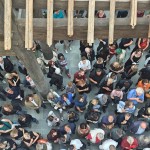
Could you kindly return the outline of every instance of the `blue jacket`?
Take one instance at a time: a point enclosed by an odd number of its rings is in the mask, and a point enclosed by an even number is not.
[[[59,130],[62,135],[67,134],[67,133],[64,129],[65,125],[69,125],[69,126],[71,130],[71,134],[75,134],[75,131],[76,127],[75,123],[68,123],[64,125],[59,128]]]

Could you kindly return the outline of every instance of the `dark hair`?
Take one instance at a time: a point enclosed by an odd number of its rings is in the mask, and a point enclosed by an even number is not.
[[[81,123],[80,126],[81,129],[86,129],[87,128],[87,124],[85,123]]]
[[[148,79],[143,79],[142,81],[143,85],[144,83],[148,83],[149,82]]]
[[[81,59],[83,62],[83,60],[87,60],[87,59],[84,55]]]
[[[70,145],[69,150],[74,150],[74,145]]]
[[[52,121],[53,121],[54,117],[54,116],[51,115],[47,117],[47,120]]]
[[[102,72],[102,69],[98,68],[97,67],[96,72]]]
[[[33,94],[27,94],[29,95],[25,97],[27,98],[25,98],[28,103],[30,97],[33,97]]]
[[[67,99],[67,94],[65,93],[61,95],[62,100],[65,96]]]

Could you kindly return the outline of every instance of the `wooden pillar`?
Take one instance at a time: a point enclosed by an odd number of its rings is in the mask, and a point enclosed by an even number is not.
[[[95,0],[89,0],[88,16],[88,30],[87,39],[87,43],[89,43],[89,45],[93,45],[91,44],[94,43],[94,25],[95,11]]]
[[[150,21],[149,23],[149,29],[148,34],[148,38],[150,38]]]
[[[33,47],[33,0],[26,0],[26,19],[25,34],[25,48],[29,49],[28,50]]]
[[[131,19],[130,24],[132,27],[132,29],[134,29],[137,23],[137,0],[131,0]]]
[[[12,26],[11,22],[12,16],[11,17],[12,13],[12,0],[5,0],[4,3],[4,49],[6,50],[10,50],[11,48],[11,28],[12,30],[11,26]]]
[[[74,0],[68,0],[68,32],[67,33],[69,37],[73,36],[74,32],[73,24],[74,10]]]
[[[110,0],[110,10],[109,23],[109,44],[112,44],[114,41],[114,32],[115,18],[115,10],[116,0]]]
[[[52,45],[53,41],[53,0],[47,0],[47,43],[49,47]]]

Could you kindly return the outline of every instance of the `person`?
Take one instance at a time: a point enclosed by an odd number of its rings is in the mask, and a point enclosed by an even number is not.
[[[138,48],[142,49],[142,51],[145,51],[149,46],[149,44],[150,40],[147,38],[139,38],[138,41]]]
[[[116,61],[120,63],[121,64],[123,64],[125,60],[126,56],[126,51],[120,48],[118,48],[115,50],[116,56]]]
[[[31,132],[26,132],[23,134],[22,147],[24,147],[27,148],[25,147],[30,148],[32,146],[34,146],[35,147],[38,140],[40,136],[37,132],[29,131]]]
[[[75,110],[77,110],[77,111],[82,113],[82,111],[83,113],[85,109],[86,111],[87,99],[87,95],[85,94],[82,95],[81,94],[77,100],[75,100]]]
[[[66,91],[67,95],[69,93],[71,93],[73,98],[75,98],[76,94],[76,88],[75,84],[71,81],[69,81],[66,87]]]
[[[60,120],[55,114],[53,111],[50,111],[48,114],[48,116],[46,120],[49,127],[53,127],[61,125],[60,124]]]
[[[142,148],[149,147],[150,147],[150,135],[141,135],[137,137],[139,148],[144,149]]]
[[[133,64],[138,64],[140,59],[141,59],[141,58],[143,54],[141,49],[137,49],[136,51],[131,54],[130,58],[126,61],[125,65],[125,69],[128,65],[129,66]]]
[[[64,125],[59,128],[59,131],[62,135],[67,134],[71,134],[69,135],[74,134],[75,134],[76,127],[75,123],[68,123]]]
[[[9,60],[7,56],[6,58],[0,57],[0,70],[3,71],[8,72],[6,73],[11,73],[13,71],[14,67],[11,61],[10,62],[10,58]]]
[[[40,139],[37,141],[36,148],[36,150],[45,150],[43,149],[49,150],[53,150],[53,148],[52,143],[48,142],[48,140],[46,139],[42,139],[44,138]]]
[[[130,45],[131,46],[133,42],[133,38],[122,38],[120,43],[119,44],[119,48],[126,50],[126,49],[130,49]]]
[[[91,89],[91,85],[86,83],[86,81],[82,80],[81,80],[77,82],[76,86],[78,93],[82,95],[82,94],[89,93],[90,93]]]
[[[99,87],[99,85],[103,78],[105,74],[106,73],[102,70],[98,68],[99,69],[94,70],[90,72],[89,79],[90,83],[91,83]]]
[[[135,111],[135,106],[133,102],[128,100],[128,101],[123,102],[125,101],[119,101],[119,103],[117,105],[117,112],[122,113],[128,113],[133,114]]]
[[[128,92],[127,97],[127,99],[133,102],[135,106],[136,105],[139,103],[143,103],[144,101],[144,92],[143,88],[139,87],[135,88],[137,89],[132,89]]]
[[[111,45],[110,43],[108,49],[109,47],[109,62],[113,56],[116,55],[116,50],[118,47],[117,42],[115,40]]]
[[[81,123],[77,128],[77,133],[79,136],[80,137],[86,137],[90,131],[90,126],[86,123]]]
[[[130,79],[137,74],[138,70],[138,66],[134,64],[131,65],[126,67],[124,71],[121,76],[122,79]]]
[[[124,18],[128,16],[128,10],[119,10],[117,14],[117,18]]]
[[[70,77],[71,79],[71,76],[69,72],[68,63],[65,57],[62,53],[59,53],[58,56],[58,63],[60,67],[62,70],[65,69],[65,72],[69,79]]]
[[[112,146],[114,149],[115,150],[115,149],[118,145],[118,142],[115,141],[111,139],[108,139],[104,141],[103,142],[100,146],[99,144],[99,149],[101,150],[102,149],[107,150],[111,150]]]
[[[85,71],[86,72],[87,72],[91,69],[91,65],[89,60],[84,56],[81,58],[81,60],[78,64],[79,71],[81,69]]]
[[[79,48],[82,55],[82,52],[84,52],[87,44],[87,42],[83,40],[80,40],[80,48]]]
[[[54,10],[53,17],[54,19],[58,19],[66,17],[64,15],[64,12],[61,10]]]
[[[29,114],[20,114],[18,118],[18,123],[19,123],[21,127],[31,127],[32,123],[33,122],[37,124],[39,123],[39,121],[31,115]]]
[[[89,103],[87,110],[90,111],[95,111],[100,112],[100,106],[101,108],[99,100],[94,98],[95,99],[92,99]]]
[[[131,133],[139,135],[139,134],[143,134],[147,128],[148,127],[147,122],[141,121],[136,121],[132,122],[132,124],[128,127],[128,131],[132,132]]]
[[[112,62],[114,63],[110,64],[110,71],[115,73],[118,74],[123,72],[124,70],[124,66],[119,63],[120,62]]]
[[[121,142],[121,148],[124,150],[129,150],[138,148],[138,142],[136,138],[131,136],[127,136],[123,138]]]
[[[117,74],[113,72],[109,72],[105,77],[105,81],[109,79],[107,78],[111,78],[113,81],[113,83],[116,83],[118,80]]]
[[[72,50],[71,46],[72,40],[65,40],[63,41],[64,43],[64,49],[67,54],[69,49],[71,51]]]
[[[114,115],[108,114],[110,115],[106,115],[102,117],[101,122],[97,125],[100,126],[101,126],[107,130],[109,129],[109,130],[113,128],[116,122],[116,117]]]
[[[93,66],[94,69],[98,69],[98,68],[103,70],[104,69],[105,69],[104,63],[104,59],[100,57],[98,57],[94,65]]]
[[[112,103],[116,104],[121,100],[123,99],[123,95],[124,95],[122,90],[120,89],[118,88],[120,87],[116,88],[111,92],[110,97],[112,101]]]
[[[120,113],[122,114],[118,114],[116,120],[116,124],[119,128],[124,127],[124,130],[126,125],[127,128],[126,127],[126,131],[128,127],[131,125],[133,117],[132,119],[132,117],[130,113]]]
[[[74,80],[73,81],[76,85],[78,82],[79,81],[83,80],[86,81],[85,73],[83,69],[80,69],[79,71],[74,74]]]
[[[51,142],[58,143],[61,136],[60,131],[58,129],[54,129],[52,128],[48,134],[47,137],[48,141]]]
[[[139,80],[143,79],[147,79],[150,80],[150,75],[149,77],[150,71],[150,64],[149,64],[143,68],[139,71],[139,76],[140,74]]]
[[[96,128],[92,130],[91,129],[89,133],[85,138],[91,142],[91,143],[96,144],[100,143],[104,138],[105,133],[104,130],[103,130],[99,128]]]
[[[144,79],[140,81],[139,81],[137,85],[137,87],[139,87],[143,88],[145,97],[145,99],[149,99],[150,97],[150,84],[148,80],[149,79]]]
[[[79,119],[79,114],[74,111],[69,111],[67,112],[68,116],[68,122],[70,123],[74,123],[78,121]]]
[[[97,10],[96,16],[99,18],[106,18],[106,14],[105,14],[104,10],[99,10],[98,12]]]
[[[18,73],[14,71],[11,73],[7,73],[5,74],[5,78],[6,78],[10,88],[14,86],[20,86],[20,78],[18,74],[16,74]]]
[[[40,97],[36,94],[29,94],[25,99],[25,106],[31,109],[33,109],[38,113],[40,113],[39,108],[42,107],[44,108],[45,105],[42,105],[42,101]]]
[[[72,141],[71,139],[70,146],[71,144],[70,150],[76,150],[85,149],[86,147],[86,145],[79,139],[73,139]]]

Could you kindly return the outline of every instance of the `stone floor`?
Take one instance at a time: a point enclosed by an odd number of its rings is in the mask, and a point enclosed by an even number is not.
[[[57,44],[56,47],[58,48],[58,52],[63,52],[66,57],[68,61],[69,66],[71,75],[72,77],[71,79],[68,79],[64,73],[64,85],[66,85],[68,81],[72,80],[73,78],[73,75],[78,69],[77,65],[80,60],[79,41],[73,41],[73,42],[71,45],[72,50],[67,52],[69,53],[67,54],[65,53],[63,49],[63,44]],[[33,123],[31,128],[26,128],[29,130],[36,131],[40,133],[45,139],[50,129],[47,125],[46,120],[48,113],[52,109],[49,104],[45,104],[47,105],[47,109],[40,108],[40,114],[37,114],[34,110],[30,110],[26,108],[23,108],[28,111],[29,114],[31,114],[39,120],[39,124],[38,125]],[[95,95],[98,89],[95,87],[93,87],[91,92],[92,93],[88,94],[88,101],[90,101]],[[96,145],[92,145],[89,147],[87,147],[87,150],[98,150],[98,145],[94,144]],[[6,118],[10,118],[11,120],[16,122],[17,120],[17,115],[7,116]],[[60,150],[60,148],[58,144],[53,144],[53,150]],[[143,67],[143,65],[145,57],[143,56],[141,61],[140,62],[139,68]],[[84,122],[84,118],[83,115],[80,115],[80,119],[77,124]],[[107,110],[106,114],[107,113],[109,113],[113,111],[114,109],[111,105]],[[96,50],[99,42],[100,41],[96,40],[94,46],[95,52]],[[66,121],[67,123],[66,117],[66,113],[64,113],[65,122],[61,122],[61,125],[65,124]],[[27,89],[25,89],[25,93],[27,94],[31,92]],[[136,82],[137,76],[136,76],[132,79],[135,83]],[[91,125],[92,129],[93,128],[97,127],[97,125]],[[127,53],[127,55],[128,57],[131,51],[128,50]],[[12,58],[14,64],[16,63],[15,58]],[[79,138],[75,135],[73,135],[72,138]],[[23,80],[24,77],[21,73],[20,75]],[[0,102],[1,105],[5,102],[1,101]],[[134,46],[134,43],[131,47],[131,50]],[[60,90],[59,92],[58,90],[57,92],[61,94]],[[3,85],[5,87],[6,85],[7,84]],[[57,111],[56,114],[58,115]],[[113,60],[114,59],[110,60],[113,61]],[[50,80],[48,79],[47,79],[48,81]],[[54,87],[53,87],[54,89],[56,88]],[[5,119],[5,115],[4,117]]]

